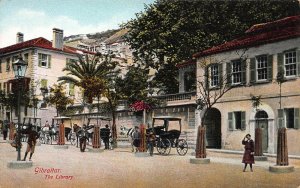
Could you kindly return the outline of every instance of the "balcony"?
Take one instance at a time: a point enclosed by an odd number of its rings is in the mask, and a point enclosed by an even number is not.
[[[195,103],[196,99],[196,91],[192,92],[189,92],[173,94],[161,95],[152,97],[156,98],[161,101],[161,103],[165,105],[166,106],[173,106],[189,104],[197,104]]]

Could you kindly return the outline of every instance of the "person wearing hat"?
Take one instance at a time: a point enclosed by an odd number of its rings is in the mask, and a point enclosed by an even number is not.
[[[245,151],[244,152],[242,163],[246,164],[245,165],[243,171],[244,173],[245,171],[248,163],[250,166],[251,173],[252,171],[253,173],[252,164],[254,164],[254,142],[251,138],[251,135],[249,134],[247,134],[242,141],[242,143],[244,146]]]
[[[154,135],[153,130],[150,129],[148,134],[146,134],[147,138],[147,143],[150,154],[150,156],[153,156],[154,145],[155,139],[155,133]]]
[[[24,134],[28,134],[27,147],[23,161],[25,161],[28,153],[30,152],[29,162],[30,161],[31,161],[32,156],[35,150],[36,140],[37,139],[39,138],[39,134],[36,131],[32,130],[32,125],[29,125],[29,127],[23,131],[21,132]]]

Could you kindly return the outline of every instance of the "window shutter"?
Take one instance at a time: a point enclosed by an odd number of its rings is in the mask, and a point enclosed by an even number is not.
[[[48,68],[51,68],[51,55],[47,55],[48,57]]]
[[[223,65],[224,64],[220,63],[218,65],[218,69],[219,73],[218,71],[219,75],[219,82],[218,84],[221,88],[223,84]]]
[[[232,73],[232,71],[231,62],[227,62],[229,63],[226,63],[226,73],[227,79],[226,77],[227,81],[226,79],[226,84],[231,85],[232,81],[231,83]]]
[[[284,127],[284,109],[278,109],[278,128],[280,128]]]
[[[42,79],[41,82],[41,87],[43,88],[47,88],[47,80],[46,79]]]
[[[273,55],[269,55],[268,57],[267,55],[267,79],[268,81],[272,81],[273,77]]]
[[[242,68],[241,72],[242,70],[241,75],[241,81],[244,86],[246,83],[246,60],[242,60],[241,63],[241,70]]]
[[[38,56],[38,66],[41,67],[42,65],[42,54],[39,53]]]
[[[280,71],[284,71],[284,66],[283,57],[283,53],[279,53],[278,55],[277,53],[277,63],[278,71],[277,69],[278,73]],[[285,76],[285,71],[284,74]]]
[[[255,58],[251,58],[250,61],[250,83],[255,83],[256,81],[256,59]]]
[[[233,112],[229,112],[228,115],[228,128],[231,132],[233,129]]]
[[[299,108],[294,108],[294,128],[296,129],[300,129],[300,123],[299,120],[300,122],[299,112]]]
[[[241,113],[241,130],[246,130],[246,113],[247,112],[243,111]]]
[[[210,76],[209,70],[210,70],[209,66],[207,66],[205,67],[204,78],[204,85],[206,89],[208,89],[210,85],[209,84],[209,76],[210,78],[209,74]]]
[[[69,95],[74,96],[74,83],[69,83]]]
[[[299,50],[295,53],[297,53],[296,60],[297,64],[297,68],[298,76],[300,76],[300,50]]]

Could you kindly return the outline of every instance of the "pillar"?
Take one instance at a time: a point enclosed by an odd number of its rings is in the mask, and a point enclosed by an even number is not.
[[[98,125],[94,127],[94,131],[92,144],[93,148],[99,148],[101,147],[100,136],[100,129]]]
[[[65,132],[64,125],[62,122],[59,126],[59,134],[58,141],[58,145],[65,145]]]

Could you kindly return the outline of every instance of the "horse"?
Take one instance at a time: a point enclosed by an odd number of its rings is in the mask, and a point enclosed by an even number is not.
[[[52,140],[56,140],[57,137],[59,132],[58,126],[54,126],[48,127],[49,126],[45,126],[41,128],[41,133],[44,135],[49,134],[51,140],[51,144],[52,144]],[[72,129],[68,127],[63,128],[65,129],[65,136],[67,141],[69,141],[69,140],[68,136]]]
[[[126,135],[129,139],[130,145],[131,143],[132,152],[134,152],[135,146],[134,148],[133,142],[133,138],[134,128],[129,128],[126,134]]]
[[[84,131],[86,131],[87,135],[87,140],[89,141],[90,138],[92,138],[94,131],[94,125],[90,125],[90,126],[83,125],[83,127],[81,127],[76,124],[73,126],[73,130],[76,134],[76,140],[77,144],[76,147],[78,147],[79,140],[82,135],[83,135]]]

